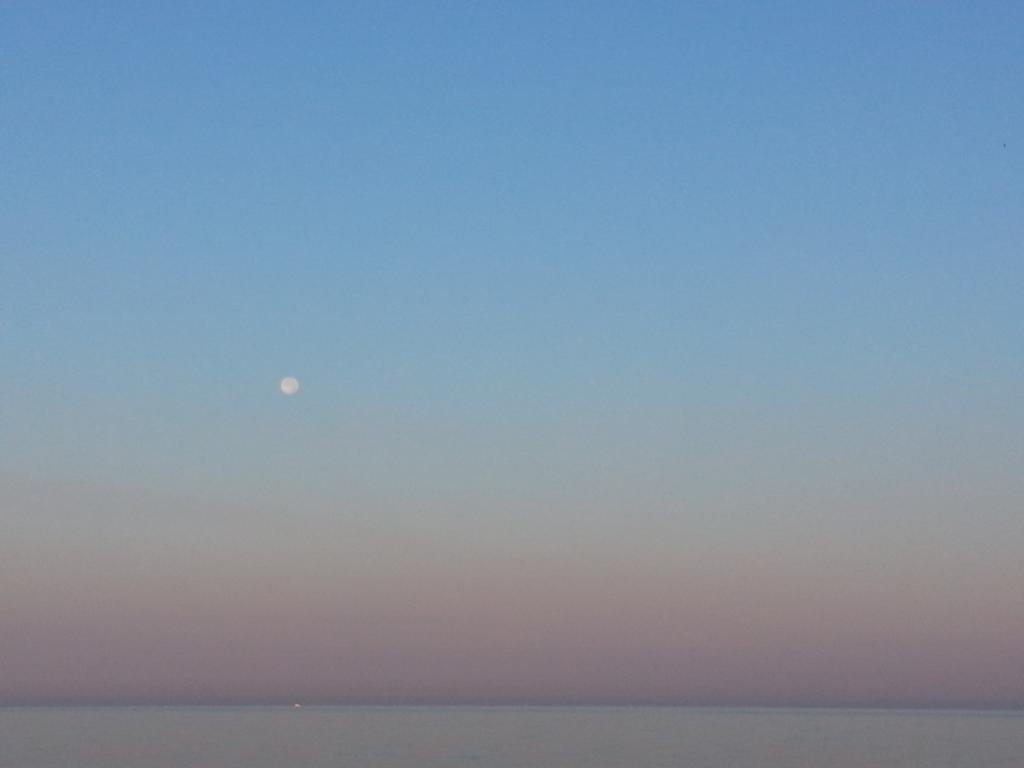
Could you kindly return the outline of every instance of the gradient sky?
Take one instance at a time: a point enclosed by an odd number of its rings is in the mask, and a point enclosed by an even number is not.
[[[571,702],[1024,705],[1024,5],[1017,3],[202,2],[3,2],[0,12],[0,702]],[[304,383],[292,399],[276,389],[287,374]]]

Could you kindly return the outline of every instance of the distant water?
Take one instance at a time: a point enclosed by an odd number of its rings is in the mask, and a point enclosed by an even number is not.
[[[0,768],[425,768],[465,766],[488,768],[1024,768],[1024,712],[966,712],[648,708],[362,708],[356,707],[254,708],[139,708],[0,708]]]

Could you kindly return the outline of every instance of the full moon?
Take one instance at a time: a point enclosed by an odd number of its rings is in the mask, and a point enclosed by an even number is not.
[[[291,396],[296,394],[300,388],[300,383],[295,377],[285,377],[280,382],[280,390],[284,395]]]

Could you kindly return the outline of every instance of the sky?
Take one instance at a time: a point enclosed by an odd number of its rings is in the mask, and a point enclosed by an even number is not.
[[[556,703],[1024,706],[1024,47],[1021,3],[317,2],[3,2],[0,14],[0,703]],[[278,386],[287,375],[302,383],[290,398]]]

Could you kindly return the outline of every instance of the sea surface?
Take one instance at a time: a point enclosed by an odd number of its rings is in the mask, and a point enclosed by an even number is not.
[[[315,707],[291,708],[255,707],[9,708],[0,708],[0,768],[431,768],[436,767],[529,768],[1024,768],[1024,712],[660,708],[480,707]]]

